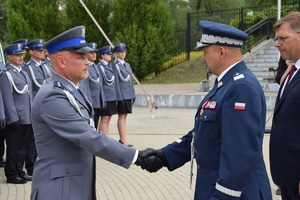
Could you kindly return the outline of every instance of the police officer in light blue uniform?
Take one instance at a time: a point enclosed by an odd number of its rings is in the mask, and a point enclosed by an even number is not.
[[[45,52],[43,47],[44,43],[44,39],[36,39],[27,43],[27,46],[29,51],[30,57],[31,55],[29,62],[27,62],[25,66],[22,66],[22,69],[27,72],[32,82],[33,98],[34,99],[38,91],[43,84],[45,80],[51,76],[51,74],[50,70],[47,66],[42,63],[45,56]],[[33,134],[33,132],[31,132],[28,139],[28,148],[27,155],[25,163],[25,167],[29,176],[32,176],[34,167],[34,165],[36,158],[36,153],[35,142]]]
[[[5,160],[3,159],[5,150],[5,146],[4,142],[5,138],[5,132],[3,131],[6,125],[5,109],[4,107],[2,95],[1,88],[0,91],[0,167],[4,167],[5,165]],[[2,74],[2,70],[4,70],[4,65],[3,68],[0,68],[0,77]]]
[[[48,51],[45,49],[44,48],[45,54],[45,56],[43,61],[43,65],[46,65],[51,71],[52,69],[51,61],[50,60]]]
[[[100,61],[99,60],[98,68],[102,78],[103,89],[105,101],[105,105],[104,109],[101,110],[100,115],[101,116],[99,125],[98,129],[102,131],[103,133],[108,134],[109,134],[109,125],[112,115],[118,114],[117,113],[117,100],[118,100],[116,84],[115,79],[115,75],[112,67],[110,64],[112,57],[112,48],[109,46],[105,46],[101,48],[100,48],[98,52]]]
[[[6,155],[5,174],[7,178],[7,183],[21,184],[31,180],[23,170],[23,167],[26,156],[27,149],[28,137],[32,132],[31,121],[31,117],[32,89],[31,81],[26,72],[21,69],[24,57],[23,44],[17,43],[9,46],[5,49],[9,62],[9,64],[0,79],[0,87],[2,94],[6,117],[7,125],[5,129],[6,137],[7,151]]]
[[[195,158],[197,163],[197,172],[195,193],[194,200],[235,200],[239,199],[244,200],[271,200],[272,198],[269,180],[263,158],[262,145],[265,127],[266,107],[265,97],[261,87],[258,81],[251,71],[246,67],[241,50],[243,43],[248,37],[246,33],[235,28],[224,24],[206,21],[200,21],[200,26],[202,30],[202,38],[200,44],[196,47],[204,50],[204,59],[208,67],[213,74],[217,76],[214,87],[204,98],[200,104],[196,113],[194,128],[183,137],[159,150],[147,149],[142,152],[143,156],[155,155],[161,160],[152,162],[146,169],[149,171],[154,172],[164,166],[171,171],[177,169]]]
[[[113,67],[115,74],[117,87],[118,101],[118,123],[117,121],[119,135],[120,137],[120,142],[127,145],[132,146],[132,145],[128,143],[126,135],[126,122],[127,114],[132,113],[132,106],[135,100],[135,92],[133,82],[133,75],[131,67],[129,63],[125,61],[126,53],[126,46],[123,42],[119,44],[115,45],[114,50],[117,59],[113,66]]]
[[[91,123],[93,115],[93,110],[92,106],[78,87],[78,82],[89,75],[87,71],[89,62],[85,54],[92,50],[85,42],[85,26],[78,26],[64,32],[48,41],[45,45],[49,52],[53,70],[53,74],[44,84],[40,89],[33,103],[32,110],[32,119],[38,155],[34,170],[31,196],[31,200],[51,199],[96,200],[95,163],[95,155],[125,168],[129,168],[131,164],[144,165],[144,162],[137,150],[122,145],[117,141],[96,130]]]
[[[95,126],[97,129],[101,110],[105,107],[105,101],[103,87],[103,81],[99,68],[94,62],[96,60],[98,51],[96,43],[89,43],[88,46],[89,47],[94,50],[87,53],[87,56],[90,62],[88,71],[88,75],[87,79],[80,81],[80,87],[87,96],[87,97],[92,104],[93,105],[94,113],[94,120]]]
[[[21,68],[26,71],[31,79],[32,80],[33,88],[33,99],[36,95],[36,94],[46,79],[50,77],[51,75],[50,69],[45,65],[42,63],[45,56],[45,52],[43,48],[44,43],[44,39],[37,39],[32,41],[27,44],[28,49],[31,56],[30,61],[26,63],[27,64]]]
[[[27,43],[28,43],[28,39],[24,38],[22,39],[16,40],[11,43],[14,44],[18,44],[19,43],[23,45],[22,49],[23,47],[23,56],[24,62],[23,60],[23,65],[26,65],[25,59],[28,48]]]

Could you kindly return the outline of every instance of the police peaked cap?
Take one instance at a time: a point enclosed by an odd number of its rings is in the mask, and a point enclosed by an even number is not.
[[[90,43],[89,42],[87,46],[91,48],[92,49],[94,50],[92,51],[98,51],[97,46],[97,44],[93,42]]]
[[[37,39],[32,41],[28,43],[27,44],[28,48],[31,50],[44,50],[43,45],[44,47],[44,40],[42,39]]]
[[[98,52],[98,54],[112,54],[112,47],[110,46],[106,46],[101,48],[100,48]]]
[[[126,45],[124,43],[120,43],[120,44],[115,45],[114,50],[114,52],[121,52],[126,51]]]
[[[88,43],[86,43],[85,36],[85,27],[83,26],[77,26],[62,33],[51,39],[45,43],[44,48],[48,50],[49,54],[52,54],[57,52],[66,50],[72,52],[83,53],[93,51],[95,51],[89,47],[88,48]]]
[[[24,39],[20,39],[12,42],[12,44],[22,43],[21,44],[23,45],[23,49],[28,49],[27,45],[28,39],[22,38]]]
[[[25,52],[23,52],[23,45],[20,43],[14,43],[16,44],[11,44],[11,45],[4,49],[4,52],[8,55],[14,55],[21,54],[25,54]]]
[[[220,23],[201,20],[199,23],[200,27],[202,31],[202,37],[200,42],[195,49],[202,49],[202,48],[211,44],[227,46],[238,47],[242,47],[244,41],[248,40],[248,35],[244,32],[234,27],[224,24]]]

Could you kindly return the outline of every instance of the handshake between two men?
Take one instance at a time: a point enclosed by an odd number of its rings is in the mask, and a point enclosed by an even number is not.
[[[142,169],[146,169],[147,171],[151,173],[156,172],[162,168],[167,166],[167,162],[164,154],[161,149],[155,150],[156,149],[147,148],[147,149],[140,151],[139,152],[137,159],[135,163],[137,166],[141,166]]]

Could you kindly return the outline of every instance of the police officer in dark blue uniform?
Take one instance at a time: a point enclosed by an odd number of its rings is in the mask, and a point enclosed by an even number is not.
[[[243,56],[241,52],[241,47],[244,41],[248,38],[247,34],[233,27],[223,24],[206,21],[200,21],[200,26],[202,29],[202,38],[200,44],[196,47],[204,50],[203,56],[206,63],[212,73],[217,76],[214,87],[204,98],[199,106],[195,116],[195,123],[194,128],[183,137],[159,150],[147,149],[143,151],[143,156],[156,155],[156,160],[147,159],[150,163],[146,169],[151,172],[155,172],[165,165],[170,171],[177,169],[195,158],[197,163],[197,174],[194,200],[218,200],[222,199],[231,200],[243,199],[244,200],[271,200],[272,198],[270,186],[263,157],[262,146],[264,132],[265,128],[266,106],[265,97],[259,82],[243,61]]]

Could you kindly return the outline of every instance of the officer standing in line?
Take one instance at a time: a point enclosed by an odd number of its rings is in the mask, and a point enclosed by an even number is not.
[[[125,61],[126,53],[126,46],[123,42],[119,44],[115,45],[114,50],[117,59],[113,66],[113,67],[115,74],[116,85],[118,97],[118,102],[117,106],[118,112],[118,119],[117,123],[120,140],[119,141],[123,144],[130,146],[134,146],[128,143],[126,135],[127,124],[126,123],[127,114],[132,113],[132,106],[135,100],[135,92],[133,82],[132,70],[129,63]]]
[[[4,167],[5,165],[5,160],[3,159],[5,150],[5,146],[4,142],[5,138],[5,132],[3,131],[6,125],[6,120],[4,107],[2,95],[1,88],[0,91],[0,167]],[[4,65],[3,68],[0,68],[0,77],[2,74],[3,69],[4,71]]]
[[[50,69],[51,70],[52,69],[51,65],[52,67],[51,62],[49,56],[49,54],[47,50],[45,49],[44,48],[45,54],[45,56],[43,60],[43,64],[47,66],[49,70]]]
[[[177,169],[189,161],[193,162],[195,156],[197,164],[197,174],[194,200],[238,199],[247,200],[271,200],[272,196],[268,177],[263,157],[262,145],[265,128],[266,108],[266,103],[263,91],[257,79],[245,64],[241,50],[244,41],[248,39],[248,35],[244,32],[225,24],[207,21],[200,21],[200,26],[202,30],[202,38],[200,43],[196,48],[204,50],[203,58],[212,73],[217,76],[214,87],[204,98],[200,104],[196,113],[194,128],[183,137],[168,145],[158,150],[148,149],[142,152],[143,156],[155,155],[160,161],[153,161],[146,169],[151,172],[155,172],[165,165],[170,171]],[[191,176],[193,172],[191,168]]]
[[[29,50],[30,58],[29,62],[27,62],[25,66],[21,68],[26,71],[30,78],[32,82],[33,88],[33,99],[35,98],[36,94],[46,79],[50,77],[51,76],[49,68],[47,66],[43,65],[43,60],[45,57],[45,52],[43,48],[44,43],[44,39],[37,39],[32,41],[27,44]]]
[[[32,83],[32,91],[33,101],[38,91],[46,79],[50,77],[50,70],[46,68],[48,67],[44,65],[43,66],[42,62],[45,56],[43,47],[44,43],[44,39],[38,39],[28,42],[27,44],[28,50],[29,50],[30,58],[29,62],[27,62],[25,66],[22,66],[22,69],[27,72]],[[27,171],[27,175],[32,176],[34,167],[35,159],[36,161],[36,153],[35,142],[33,132],[31,132],[28,139],[28,149],[26,158],[25,163],[25,167]]]
[[[7,149],[6,154],[5,175],[7,179],[7,183],[21,184],[31,180],[23,170],[27,150],[28,138],[32,132],[31,119],[30,112],[31,114],[32,92],[32,87],[30,79],[26,72],[21,69],[23,62],[24,55],[23,44],[17,43],[9,46],[4,50],[7,55],[9,62],[9,64],[0,79],[0,87],[2,94],[6,117],[7,125],[5,129]]]
[[[105,103],[105,107],[100,112],[100,121],[97,129],[106,134],[109,134],[109,125],[112,115],[118,114],[117,113],[117,101],[118,99],[116,86],[115,81],[115,77],[114,72],[110,64],[112,57],[112,49],[109,45],[104,47],[100,48],[98,52],[100,61],[99,60],[98,68],[102,78],[103,89],[104,93]]]
[[[48,199],[96,200],[95,175],[95,156],[101,157],[108,161],[128,169],[133,164],[145,166],[145,161],[135,149],[126,146],[98,131],[90,123],[93,116],[93,110],[92,106],[78,87],[79,80],[87,78],[88,74],[88,66],[90,62],[87,58],[86,53],[93,50],[86,45],[85,40],[85,26],[79,26],[64,32],[48,41],[45,45],[49,52],[53,70],[52,77],[46,80],[46,81],[37,94],[32,106],[32,121],[36,142],[37,151],[38,155],[35,166],[32,185],[31,200]]]
[[[28,40],[28,39],[23,38],[25,39],[20,39],[12,42],[12,44],[18,44],[19,43],[23,45],[23,61],[24,59],[23,64],[24,65],[26,65],[26,63],[25,59],[28,48],[27,46]]]
[[[90,62],[88,70],[88,78],[81,81],[80,82],[80,87],[87,96],[87,97],[92,104],[93,105],[94,113],[94,121],[96,129],[98,126],[100,115],[101,109],[105,108],[105,103],[104,94],[103,90],[102,77],[100,73],[99,68],[94,62],[96,60],[98,51],[96,43],[89,43],[88,46],[89,47],[95,51],[93,51],[87,52],[87,57]]]

